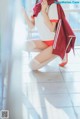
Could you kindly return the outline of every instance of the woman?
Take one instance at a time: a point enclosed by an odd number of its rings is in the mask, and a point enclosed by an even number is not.
[[[36,26],[40,35],[40,38],[42,39],[38,40],[28,41],[27,44],[27,49],[28,51],[32,51],[34,49],[39,49],[42,51],[30,62],[30,66],[32,70],[36,70],[42,67],[52,60],[57,57],[55,54],[52,54],[52,48],[54,41],[55,32],[57,23],[58,21],[58,17],[57,4],[54,2],[57,0],[41,0],[40,2],[36,1],[36,5],[33,10],[33,15],[31,17],[31,21],[28,17],[25,11],[23,9],[23,13],[26,21],[29,26],[29,27],[34,28],[32,27]],[[68,61],[64,61],[64,62],[60,64],[60,66],[62,65],[64,66],[67,62]],[[53,12],[54,10],[54,14]]]

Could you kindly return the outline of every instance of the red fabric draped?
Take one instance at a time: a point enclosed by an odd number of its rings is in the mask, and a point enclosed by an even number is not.
[[[33,12],[33,17],[36,17],[41,10],[41,4],[43,0],[39,0],[41,1],[35,5],[33,9],[34,13]],[[48,5],[50,5],[55,2],[57,2],[57,0],[48,0]]]
[[[72,48],[74,52],[74,48],[76,37],[71,27],[66,19],[64,12],[60,4],[57,4],[58,14],[59,21],[57,27],[55,34],[53,48],[53,54],[59,55],[63,60],[63,57],[64,59],[65,53],[69,53],[71,50]]]

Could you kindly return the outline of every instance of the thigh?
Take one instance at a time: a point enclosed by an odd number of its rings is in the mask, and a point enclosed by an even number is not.
[[[52,53],[52,46],[49,47],[40,52],[35,58],[37,60],[41,63],[50,59],[51,58],[57,56],[53,54]]]
[[[41,49],[42,50],[48,47],[48,45],[46,45],[43,41],[39,40],[33,40],[34,44],[35,42],[36,48],[37,49]]]

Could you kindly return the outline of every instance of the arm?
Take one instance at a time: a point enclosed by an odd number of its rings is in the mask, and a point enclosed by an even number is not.
[[[50,21],[47,13],[46,12],[42,12],[42,13],[45,23],[51,32],[54,32],[56,27],[56,22],[52,22]]]
[[[35,19],[33,18],[29,19],[29,18],[25,10],[24,9],[23,7],[22,12],[26,22],[30,28],[33,28],[35,25]]]
[[[51,22],[47,13],[46,10],[48,6],[48,4],[46,0],[43,0],[42,5],[41,11],[44,19],[45,23],[51,32],[55,31],[56,26],[56,22]]]

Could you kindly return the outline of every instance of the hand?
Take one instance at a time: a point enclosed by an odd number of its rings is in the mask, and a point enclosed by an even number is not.
[[[46,10],[48,6],[47,0],[43,0],[43,2],[41,4],[41,12],[46,12]]]

